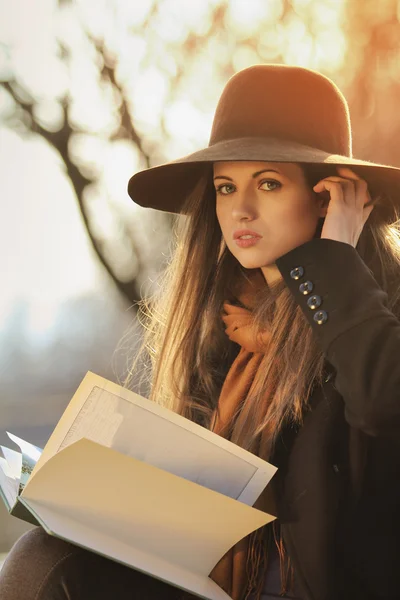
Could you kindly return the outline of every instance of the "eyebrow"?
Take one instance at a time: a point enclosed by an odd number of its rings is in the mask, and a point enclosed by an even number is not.
[[[280,172],[274,169],[263,169],[252,174],[252,178],[256,178],[257,177],[261,174],[267,172],[274,172],[278,174],[282,174]],[[213,178],[214,181],[218,179],[225,179],[231,181],[233,181],[233,179],[227,176],[220,175]]]

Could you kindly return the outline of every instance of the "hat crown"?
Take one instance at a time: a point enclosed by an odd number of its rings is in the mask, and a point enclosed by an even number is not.
[[[385,197],[379,209],[382,218],[388,223],[398,220],[400,192],[400,168],[361,160],[352,157],[350,117],[347,102],[338,87],[327,77],[317,72],[298,66],[265,64],[252,66],[237,73],[226,84],[216,109],[209,145],[184,157],[137,172],[129,180],[128,193],[137,204],[173,213],[189,214],[192,209],[190,202],[201,193],[202,186],[211,179],[212,164],[218,161],[254,161],[303,163],[319,165],[346,166],[367,181],[370,194]]]
[[[215,113],[209,144],[211,146],[221,141],[245,137],[271,137],[295,142],[319,149],[329,153],[352,157],[351,128],[349,110],[346,100],[337,86],[329,79],[321,74],[302,67],[283,65],[256,65],[247,68],[233,75],[224,88]]]

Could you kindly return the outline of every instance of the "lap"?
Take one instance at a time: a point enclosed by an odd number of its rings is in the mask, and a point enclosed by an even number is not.
[[[38,527],[24,534],[15,544],[9,554],[0,574],[0,597],[4,600],[72,600],[83,600],[88,598],[120,600],[139,600],[156,598],[166,600],[191,600],[194,596],[140,572],[47,534],[42,528]]]

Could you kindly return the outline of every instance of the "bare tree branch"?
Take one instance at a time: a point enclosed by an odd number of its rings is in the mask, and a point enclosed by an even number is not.
[[[17,105],[30,117],[31,123],[30,131],[39,135],[45,139],[59,154],[64,163],[75,192],[82,218],[87,231],[92,246],[100,262],[110,276],[121,293],[131,302],[136,303],[140,298],[140,294],[136,286],[135,281],[127,283],[119,281],[114,274],[110,266],[105,259],[102,252],[101,244],[93,235],[91,231],[90,224],[83,200],[83,194],[87,185],[93,183],[93,180],[86,178],[72,161],[69,155],[68,148],[68,143],[72,133],[74,132],[69,122],[69,107],[68,102],[65,98],[62,103],[64,115],[63,126],[57,131],[53,132],[46,129],[40,125],[34,114],[34,101],[23,101],[16,92],[12,81],[2,81],[0,84],[11,96]]]

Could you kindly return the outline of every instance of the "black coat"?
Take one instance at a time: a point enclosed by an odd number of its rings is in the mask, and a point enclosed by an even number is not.
[[[316,340],[326,357],[326,377],[323,386],[315,387],[310,399],[312,409],[305,418],[303,426],[297,431],[284,430],[271,461],[279,467],[276,477],[279,517],[283,537],[297,573],[297,590],[303,600],[399,600],[400,594],[400,322],[387,307],[387,295],[377,283],[370,270],[352,246],[338,241],[317,238],[301,245],[277,259],[276,263],[286,283],[311,325]]]

